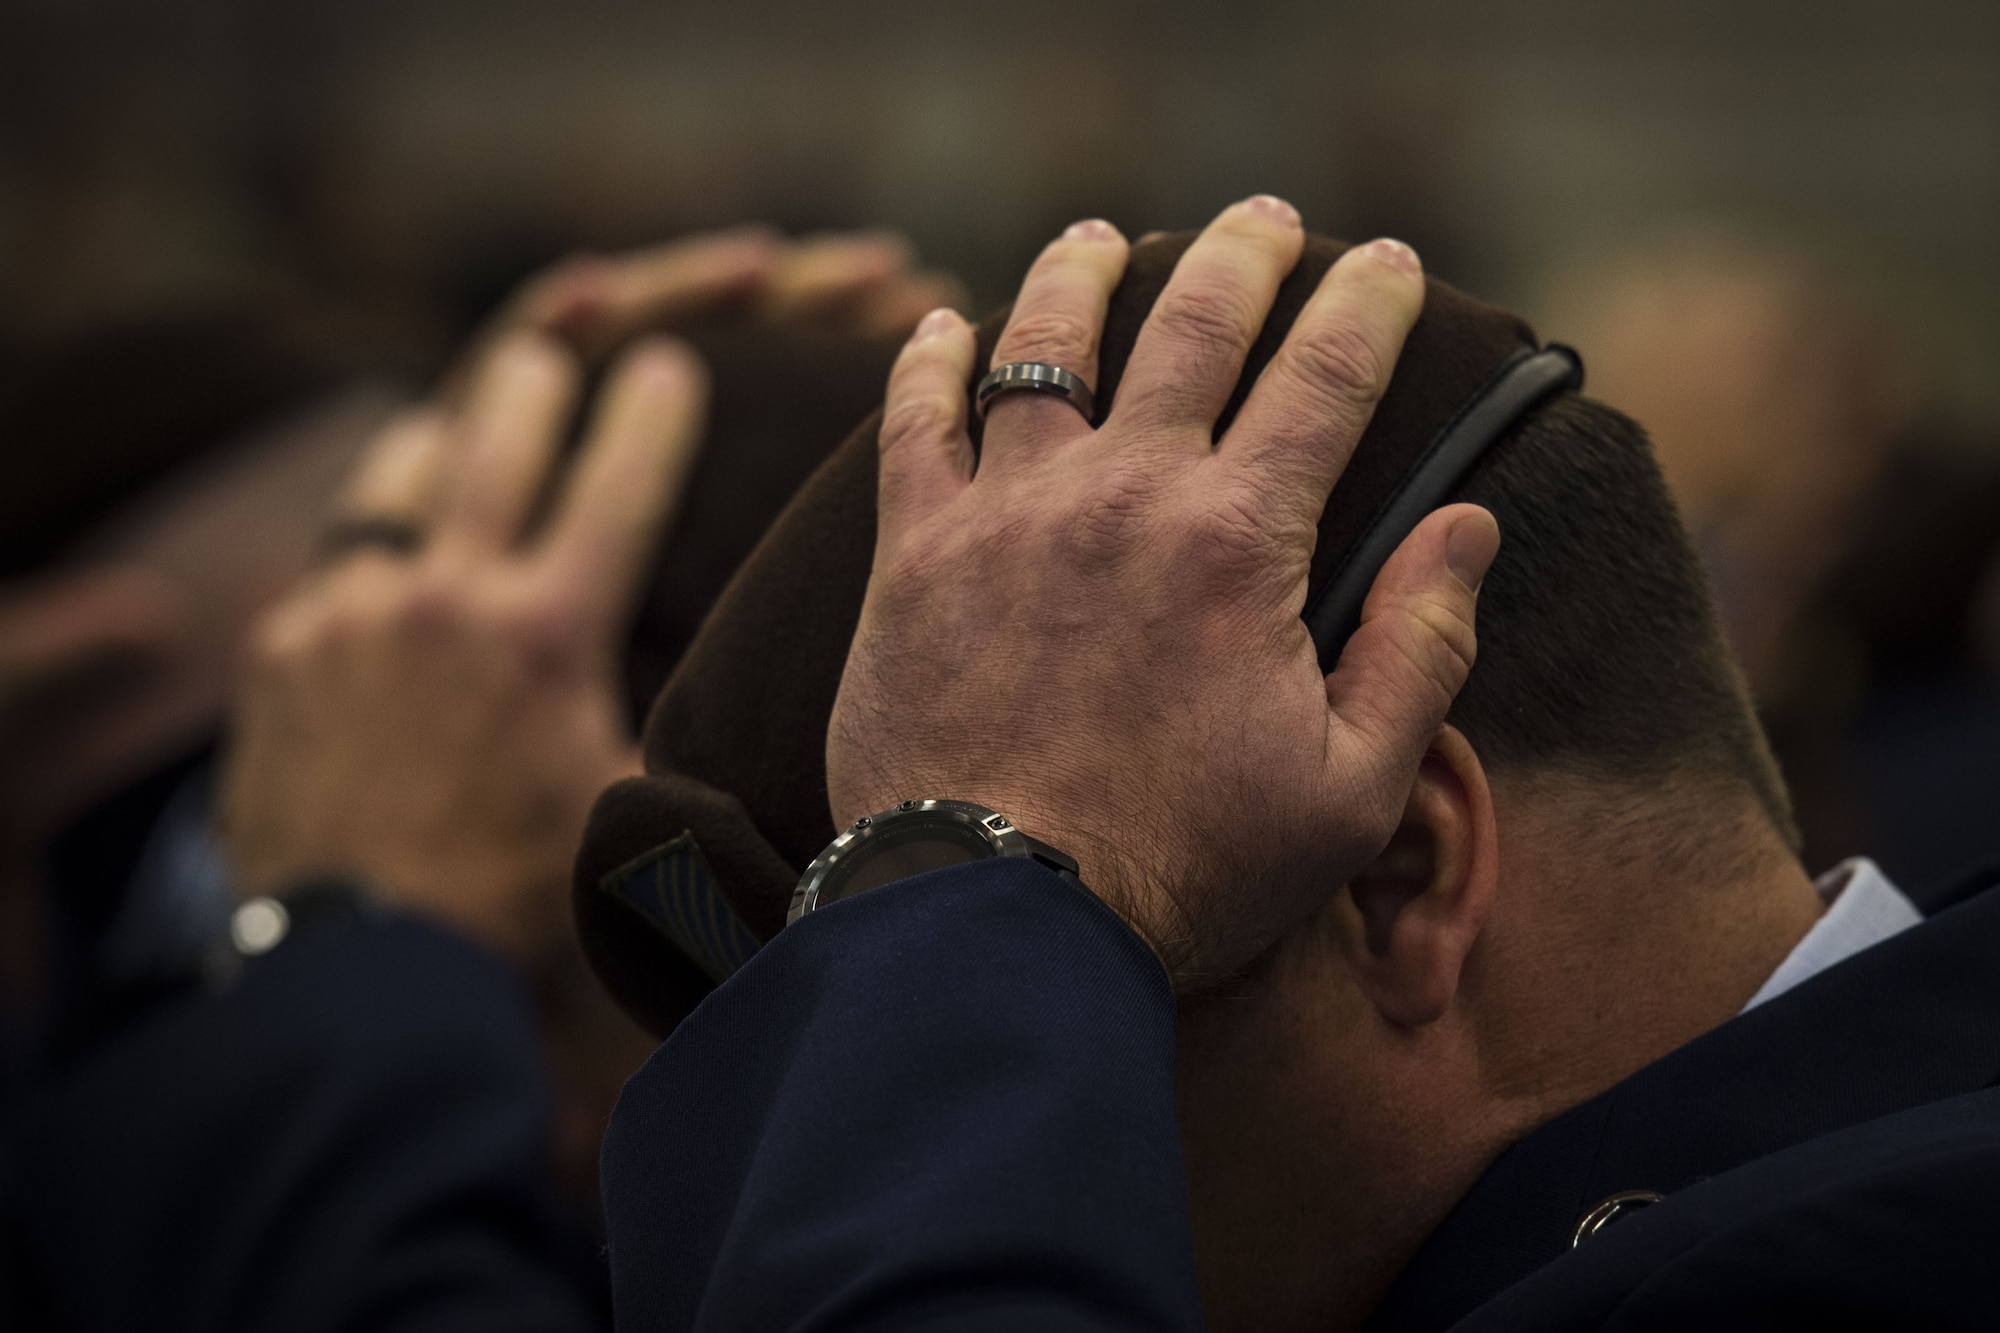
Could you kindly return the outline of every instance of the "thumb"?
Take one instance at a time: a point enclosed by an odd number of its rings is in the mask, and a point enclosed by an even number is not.
[[[1335,671],[1326,678],[1327,695],[1343,745],[1355,747],[1342,766],[1380,774],[1414,767],[1467,680],[1476,656],[1475,614],[1478,588],[1499,549],[1500,531],[1492,514],[1476,506],[1458,503],[1430,514],[1395,550],[1374,582],[1363,609],[1361,623],[1345,647]]]

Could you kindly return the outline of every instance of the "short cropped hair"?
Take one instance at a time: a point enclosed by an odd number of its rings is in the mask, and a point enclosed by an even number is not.
[[[1479,594],[1477,663],[1448,717],[1490,767],[1563,771],[1620,780],[1692,779],[1741,787],[1757,800],[1775,827],[1797,846],[1790,802],[1731,649],[1726,642],[1703,572],[1641,426],[1594,399],[1567,393],[1536,410],[1490,450],[1452,497],[1486,507],[1498,520],[1503,542]]]

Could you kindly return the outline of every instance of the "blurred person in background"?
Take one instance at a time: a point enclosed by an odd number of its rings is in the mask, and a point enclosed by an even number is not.
[[[2000,858],[2000,679],[1979,651],[1983,581],[2000,556],[2000,452],[1935,428],[1921,408],[1914,343],[1864,295],[1863,278],[1805,253],[1709,233],[1630,253],[1614,263],[1568,275],[1551,297],[1550,324],[1591,348],[1592,390],[1645,424],[1702,556],[1720,611],[1793,794],[1807,863],[1818,870],[1866,850],[1921,902]]]
[[[104,934],[158,810],[205,747],[221,715],[244,626],[308,567],[329,504],[361,445],[408,396],[380,379],[343,384],[344,368],[304,350],[269,319],[201,316],[150,321],[15,359],[0,394],[0,497],[5,566],[0,566],[0,646],[8,663],[0,710],[10,763],[0,787],[17,879],[47,870],[62,882],[61,907],[81,935]],[[956,288],[933,274],[912,273],[907,245],[891,236],[854,236],[794,245],[754,230],[673,245],[614,261],[578,259],[528,284],[480,337],[521,325],[552,327],[596,359],[646,322],[698,326],[734,382],[724,439],[750,442],[703,461],[702,500],[656,568],[632,650],[633,699],[649,699],[716,589],[796,483],[868,404],[864,391],[827,392],[831,372],[794,387],[775,363],[838,359],[835,371],[885,369],[897,332]]]
[[[269,319],[237,313],[153,318],[17,353],[0,376],[0,767],[3,897],[20,929],[9,934],[8,1000],[17,1042],[47,1002],[67,1021],[94,988],[84,939],[108,932],[153,811],[133,809],[150,786],[173,786],[221,718],[239,639],[250,618],[305,570],[327,501],[371,434],[404,399],[393,384],[343,371],[300,345]],[[57,903],[44,895],[51,879],[72,881]]]
[[[374,712],[433,753],[441,737],[491,744],[515,721],[542,728],[554,761],[498,770],[521,775],[532,800],[506,806],[526,819],[480,863],[490,895],[431,894],[410,917],[333,887],[221,911],[229,932],[197,931],[193,975],[59,1061],[26,1095],[13,1146],[19,1278],[30,1307],[50,1323],[85,1328],[591,1327],[600,1323],[584,1238],[562,1224],[551,1190],[547,1080],[525,979],[544,966],[555,936],[533,904],[543,840],[562,838],[566,778],[616,769],[625,738],[615,681],[615,623],[643,566],[645,543],[683,483],[699,429],[685,384],[696,373],[688,353],[640,347],[613,376],[581,458],[591,504],[558,504],[551,522],[566,535],[588,529],[608,546],[570,560],[567,579],[595,582],[585,611],[574,582],[540,581],[535,609],[588,631],[575,646],[580,668],[561,677],[583,701],[572,716],[474,719],[472,728],[450,726],[429,694],[414,729],[397,707],[402,678],[373,676]],[[266,621],[261,639],[410,550],[403,534],[438,491],[468,519],[500,493],[514,509],[488,563],[510,545],[556,455],[566,402],[537,414],[521,413],[553,379],[577,380],[574,360],[543,332],[500,334],[472,369],[461,406],[399,420],[373,446],[342,504],[406,503],[337,520],[327,562]],[[482,659],[453,667],[535,679],[557,651],[491,640]],[[613,490],[645,532],[604,524],[606,458],[617,468]],[[261,869],[252,858],[224,870],[226,888]],[[652,386],[665,380],[682,389],[663,414]],[[499,776],[479,764],[452,774],[465,783]],[[425,527],[433,559],[447,534]]]
[[[637,570],[603,613],[604,656],[588,676],[600,741],[631,747],[633,698],[649,698],[722,582],[793,487],[868,406],[899,337],[920,313],[957,294],[952,281],[914,268],[908,245],[884,234],[789,240],[752,228],[618,256],[572,260],[527,284],[478,336],[431,406],[414,409],[383,385],[346,390],[300,416],[295,378],[225,374],[235,363],[176,325],[20,376],[9,464],[37,483],[8,492],[20,511],[12,580],[0,605],[0,721],[7,997],[13,1091],[45,1106],[117,1089],[119,1050],[135,1030],[180,1025],[190,1060],[226,1062],[245,1034],[229,1027],[229,999],[202,995],[240,878],[211,838],[209,741],[237,682],[233,660],[249,623],[279,595],[352,542],[407,541],[410,506],[383,513],[381,488],[410,481],[425,455],[434,481],[448,470],[435,455],[450,420],[491,405],[522,336],[540,338],[576,393],[639,332],[666,325],[688,329],[718,364],[717,450],[685,449],[672,475],[626,477],[633,499],[660,509],[619,555]],[[569,1208],[593,1226],[596,1141],[617,1086],[651,1044],[606,1002],[575,958],[560,900],[583,807],[606,777],[601,768],[551,777],[531,768],[525,781],[582,779],[581,799],[535,807],[537,835],[494,853],[498,881],[552,886],[559,905],[503,924],[491,899],[461,901],[442,890],[425,903],[432,917],[504,954],[530,983],[559,1093],[549,1143]],[[102,1259],[41,1231],[30,1242],[52,1308],[71,1313],[81,1291],[115,1302],[148,1299],[143,1279],[105,1285],[90,1279]],[[571,435],[564,410],[541,424],[539,463],[514,477],[532,517],[550,503]],[[30,1128],[19,1145],[30,1212],[75,1161]],[[155,390],[98,410],[99,433],[61,438],[76,409],[122,369]],[[191,1272],[176,1289],[184,1298],[220,1255],[190,1234]],[[536,1117],[519,1083],[490,1110]],[[342,483],[360,447],[380,430],[374,465]],[[657,537],[685,491],[693,498],[664,545]],[[255,339],[223,345],[254,364]],[[396,1023],[392,1006],[355,1021]],[[294,1057],[310,1056],[315,1038],[302,1031]],[[250,422],[232,431],[216,424],[230,412]],[[428,1039],[451,1044],[449,1021]]]

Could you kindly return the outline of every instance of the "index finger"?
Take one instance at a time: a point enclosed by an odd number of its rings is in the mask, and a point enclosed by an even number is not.
[[[805,238],[783,248],[758,299],[759,313],[773,322],[834,314],[864,298],[867,292],[908,271],[915,260],[914,248],[906,238],[891,232],[828,233]]]
[[[530,282],[501,318],[501,327],[522,326],[559,334],[589,353],[609,348],[651,326],[695,315],[751,294],[772,275],[781,253],[780,241],[768,228],[753,226],[697,235],[612,257],[587,256],[569,260]]]

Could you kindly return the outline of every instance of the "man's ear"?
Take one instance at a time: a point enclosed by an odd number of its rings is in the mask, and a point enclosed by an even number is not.
[[[1348,962],[1364,995],[1389,1023],[1412,1027],[1434,1022],[1445,1014],[1456,995],[1464,962],[1483,926],[1497,887],[1498,853],[1494,807],[1484,768],[1463,733],[1448,725],[1439,730],[1421,764],[1401,822],[1389,844],[1348,886],[1352,914],[1342,935]]]

